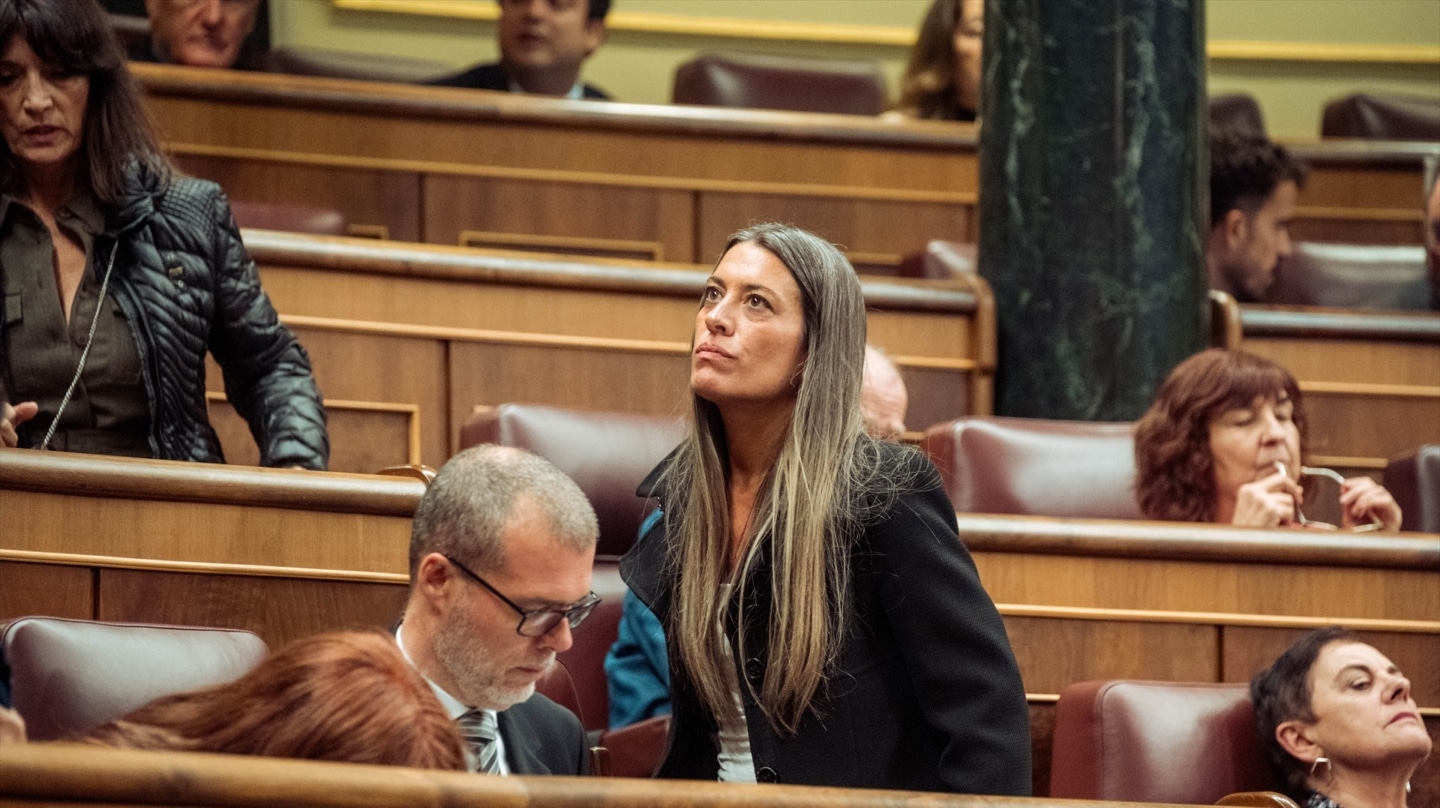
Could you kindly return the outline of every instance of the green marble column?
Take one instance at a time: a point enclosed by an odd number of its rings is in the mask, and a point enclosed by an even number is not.
[[[1175,364],[1204,346],[1206,311],[1202,245],[1206,224],[1204,0],[987,0],[981,156],[980,270],[995,290],[999,323],[996,414],[1060,419],[1131,420],[1143,413],[1159,383]]]

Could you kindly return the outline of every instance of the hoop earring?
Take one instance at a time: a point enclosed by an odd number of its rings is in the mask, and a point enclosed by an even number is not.
[[[1328,783],[1333,777],[1333,769],[1330,761],[1327,757],[1321,756],[1315,760],[1310,768],[1310,776],[1314,778],[1318,766],[1323,763],[1325,766],[1326,773],[1323,780]]]

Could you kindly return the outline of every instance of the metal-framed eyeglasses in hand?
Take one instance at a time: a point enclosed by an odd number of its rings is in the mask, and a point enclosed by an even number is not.
[[[527,637],[537,637],[545,635],[554,629],[563,618],[572,630],[578,627],[602,600],[593,591],[579,601],[567,607],[557,608],[524,609],[463,564],[449,555],[445,555],[446,560],[489,591],[522,617],[516,627],[517,634]]]

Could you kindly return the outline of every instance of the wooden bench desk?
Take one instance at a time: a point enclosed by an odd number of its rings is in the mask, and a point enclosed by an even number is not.
[[[235,199],[320,205],[344,212],[355,234],[398,240],[704,264],[714,262],[727,234],[753,220],[791,221],[845,246],[861,271],[893,272],[901,257],[933,239],[977,240],[978,131],[975,125],[791,112],[556,100],[482,91],[134,64],[170,149],[185,171],[220,182]],[[1423,161],[1440,156],[1440,144],[1326,141],[1292,147],[1313,166],[1310,181],[1300,197],[1296,237],[1361,243],[1420,244]]]
[[[418,461],[438,468],[456,449],[459,426],[477,404],[520,402],[659,414],[679,413],[684,404],[691,330],[708,268],[586,258],[574,259],[247,230],[246,239],[277,310],[309,351],[330,417],[333,469],[356,472]],[[872,278],[864,280],[870,340],[886,349],[901,368],[910,392],[910,421],[917,424],[991,412],[995,352],[994,309],[988,286],[981,279],[919,280]],[[224,403],[218,368],[206,376],[213,397],[211,414],[231,462],[255,463],[258,455],[245,427]]]
[[[1390,313],[1297,307],[1240,306],[1240,348],[1273,359],[1295,375],[1304,394],[1311,443],[1307,463],[1331,467],[1350,473],[1379,473],[1388,459],[1425,444],[1440,441],[1440,313]]]

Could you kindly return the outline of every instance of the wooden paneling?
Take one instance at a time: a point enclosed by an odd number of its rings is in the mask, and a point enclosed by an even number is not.
[[[1219,630],[1214,626],[1197,624],[1128,622],[1116,620],[1073,620],[1008,616],[1004,620],[1027,693],[1058,693],[1073,682],[1100,679],[1144,679],[1174,681],[1214,681],[1220,668]]]
[[[590,254],[658,261],[692,261],[694,256],[694,194],[676,189],[621,187],[592,184],[477,177],[429,176],[424,183],[425,242],[483,247],[506,247],[503,243],[461,238],[463,231],[481,231],[528,236],[528,247],[541,252]],[[653,245],[654,254],[642,255],[641,244]],[[628,246],[616,242],[639,242]]]
[[[257,158],[241,160],[192,154],[176,155],[178,164],[185,173],[218,182],[230,198],[248,201],[314,205],[336,209],[345,215],[354,235],[378,236],[403,241],[421,241],[420,216],[420,176],[413,172],[389,171],[360,167],[328,166],[290,162],[273,162]]]
[[[419,481],[390,477],[267,469],[0,449],[0,494],[4,503],[5,528],[0,549],[157,560],[396,573],[407,573],[410,518],[425,487]]]
[[[1291,151],[1310,165],[1309,177],[1297,200],[1297,218],[1292,227],[1292,237],[1300,240],[1344,243],[1419,244],[1423,240],[1424,158],[1440,155],[1440,144],[1369,141],[1333,141],[1292,145]]]
[[[834,198],[793,194],[752,194],[707,192],[700,194],[697,221],[699,236],[697,262],[713,261],[718,258],[729,235],[755,221],[779,221],[799,224],[850,251],[866,254],[874,262],[880,256],[893,256],[892,267],[904,255],[919,250],[939,233],[951,241],[974,241],[976,234],[969,228],[974,208],[973,203]]]
[[[237,198],[253,193],[340,208],[358,222],[386,221],[394,238],[405,237],[393,219],[409,200],[386,201],[365,186],[381,176],[420,176],[421,203],[409,207],[421,220],[418,236],[434,243],[457,244],[463,231],[564,238],[566,251],[585,248],[571,240],[604,239],[662,244],[663,260],[709,264],[715,256],[695,239],[714,226],[729,232],[759,217],[775,217],[832,234],[854,252],[871,256],[912,252],[930,238],[970,238],[977,173],[975,127],[784,112],[590,104],[510,95],[269,75],[218,75],[206,77],[149,65],[137,68],[172,150],[188,169],[236,188]],[[729,210],[702,225],[695,210],[701,194],[731,195]],[[594,242],[598,255],[626,254]]]
[[[686,399],[689,364],[687,351],[643,352],[608,349],[604,346],[522,346],[459,341],[451,346],[451,423],[461,424],[476,404],[498,404],[508,402],[527,402],[627,412],[678,414]]]
[[[1309,425],[1310,462],[1350,469],[1382,470],[1387,459],[1440,439],[1440,313],[1386,314],[1292,307],[1242,306],[1240,312],[1242,331],[1240,348],[1268,357],[1287,368],[1301,384]]]
[[[1411,693],[1417,704],[1429,707],[1440,707],[1440,667],[1435,664],[1440,655],[1440,637],[1424,634],[1377,631],[1361,631],[1362,641],[1374,646],[1399,666],[1411,682]],[[1307,633],[1308,629],[1273,628],[1249,626],[1229,626],[1224,629],[1222,681],[1247,682],[1257,673],[1268,666],[1288,647]]]
[[[419,408],[413,404],[394,404],[326,399],[327,429],[332,448],[328,470],[358,473],[374,472],[386,467],[421,463]],[[259,451],[246,423],[221,394],[211,393],[220,398],[209,401],[209,419],[219,438],[228,464],[260,465]]]
[[[98,619],[119,622],[141,622],[238,628],[258,633],[273,650],[299,637],[321,632],[355,628],[389,628],[399,621],[409,587],[404,580],[363,581],[316,578],[213,574],[144,569],[100,569],[99,574]]]
[[[95,609],[92,595],[94,583],[92,572],[89,568],[55,564],[40,564],[6,560],[0,560],[0,621],[31,615],[42,615],[86,619],[95,619]]]

